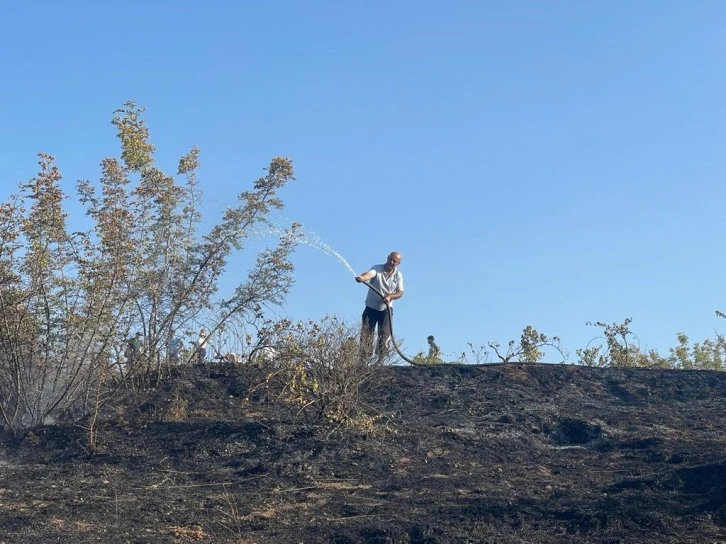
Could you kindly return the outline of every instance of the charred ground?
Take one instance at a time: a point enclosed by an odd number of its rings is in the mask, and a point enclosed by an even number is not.
[[[144,397],[104,413],[92,453],[86,423],[47,426],[13,436],[3,434],[0,446],[0,544],[87,542],[147,544],[197,542],[230,543],[535,543],[726,543],[726,374],[720,372],[629,369],[606,369],[540,364],[508,364],[479,366],[386,367],[384,385],[367,401],[377,418],[374,431],[298,420],[294,409],[247,390],[249,368],[221,366],[187,369]]]

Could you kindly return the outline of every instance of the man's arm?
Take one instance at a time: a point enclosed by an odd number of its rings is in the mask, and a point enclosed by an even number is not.
[[[367,281],[371,279],[376,276],[376,271],[372,269],[367,272],[361,274],[355,277],[355,280],[360,283],[360,282]]]
[[[394,300],[401,298],[403,295],[403,290],[398,290],[393,293],[387,295],[383,297],[384,302],[388,303]]]
[[[404,291],[403,276],[398,271],[398,279],[396,287],[396,291],[382,298],[386,304],[403,296]]]

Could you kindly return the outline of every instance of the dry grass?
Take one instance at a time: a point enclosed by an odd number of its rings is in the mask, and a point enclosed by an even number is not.
[[[516,382],[521,383],[527,383],[531,381],[531,377],[529,373],[526,368],[520,365],[508,365],[506,364],[502,366],[506,375],[506,379]]]
[[[188,416],[188,400],[177,394],[170,400],[170,404],[164,408],[162,415],[161,420],[168,422],[179,422],[187,420]]]
[[[73,526],[76,531],[81,532],[85,532],[96,531],[100,529],[98,525],[88,522],[82,520],[78,520],[73,522]]]
[[[187,527],[181,526],[172,526],[168,527],[168,532],[172,534],[174,537],[182,539],[200,541],[205,539],[208,535],[204,531],[202,527],[198,525],[192,525]]]
[[[337,481],[318,481],[316,487],[324,489],[349,490],[364,490],[371,489],[372,486],[369,484],[362,484],[351,481],[344,481],[341,480]]]
[[[212,409],[197,408],[188,412],[188,416],[190,417],[204,419],[215,419],[219,416],[218,412]]]

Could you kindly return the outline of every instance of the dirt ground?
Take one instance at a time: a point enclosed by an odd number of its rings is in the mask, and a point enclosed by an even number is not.
[[[0,543],[260,543],[409,543],[475,543],[508,544],[596,543],[713,544],[726,542],[726,372],[610,369],[540,364],[508,364],[479,366],[390,367],[384,385],[370,405],[377,415],[376,432],[317,424],[291,423],[291,412],[264,398],[246,399],[244,368],[218,366],[192,371],[167,382],[135,408],[106,415],[96,438],[97,452],[90,454],[88,431],[80,424],[46,426],[16,435],[0,436]]]

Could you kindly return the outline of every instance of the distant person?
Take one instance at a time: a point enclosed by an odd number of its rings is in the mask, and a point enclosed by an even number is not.
[[[143,341],[141,332],[137,332],[134,337],[130,338],[127,343],[125,354],[127,360],[127,364],[131,365],[136,362],[140,359],[143,348]]]
[[[369,288],[365,302],[365,308],[362,315],[361,338],[361,353],[366,359],[372,354],[374,337],[377,328],[378,339],[376,353],[380,363],[388,354],[388,347],[391,334],[391,326],[389,312],[393,312],[392,303],[403,295],[404,290],[402,273],[398,268],[401,261],[401,254],[397,252],[391,252],[388,256],[385,264],[373,265],[370,270],[355,277],[356,282],[366,282],[380,292],[382,297],[371,288]]]
[[[232,352],[223,353],[217,350],[214,360],[220,363],[224,363],[235,364],[238,362],[238,357],[236,353]]]
[[[168,347],[168,357],[170,362],[174,364],[178,364],[179,360],[179,356],[182,345],[182,340],[178,336],[174,336],[169,342]]]
[[[429,346],[428,357],[432,359],[439,359],[441,354],[439,346],[436,343],[433,335],[427,336],[427,341]]]
[[[206,330],[203,327],[200,331],[199,336],[196,342],[190,342],[195,346],[197,358],[197,363],[202,364],[206,361],[206,357],[208,344],[208,335]]]
[[[278,350],[272,345],[270,339],[266,337],[260,343],[260,345],[255,354],[256,360],[263,363],[269,364],[276,360],[279,356]]]

